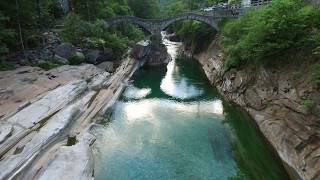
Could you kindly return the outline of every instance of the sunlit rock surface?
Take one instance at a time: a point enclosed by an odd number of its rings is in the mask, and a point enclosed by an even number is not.
[[[56,154],[49,164],[44,169],[46,170],[39,175],[38,179],[41,180],[49,180],[47,179],[56,180],[86,180],[93,179],[93,163],[94,165],[92,152],[89,146],[92,144],[95,139],[94,135],[86,134],[76,145],[70,146],[66,146],[62,147],[58,150]]]
[[[26,105],[30,105],[32,102],[36,101],[47,92],[57,88],[57,87],[65,85],[73,81],[80,80],[85,80],[89,79],[98,74],[104,72],[102,69],[98,68],[93,65],[85,64],[87,65],[73,66],[66,65],[47,71],[43,70],[37,67],[24,67],[11,71],[0,71],[0,121],[6,119],[17,111],[23,109]]]
[[[11,156],[0,161],[0,179],[6,179],[10,177],[14,172],[14,171],[22,166],[24,166],[39,154],[44,147],[48,146],[55,140],[60,136],[63,136],[63,131],[75,120],[83,113],[89,101],[94,94],[92,92],[87,95],[74,104],[70,105],[50,118],[49,122],[42,127],[37,134],[33,137],[31,141],[26,144],[23,148],[22,152]]]

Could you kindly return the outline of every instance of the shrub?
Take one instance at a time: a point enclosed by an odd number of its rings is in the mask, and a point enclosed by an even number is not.
[[[279,56],[283,56],[287,57],[293,53],[304,53],[312,55],[312,51],[316,48],[318,44],[317,40],[320,30],[320,10],[306,4],[301,0],[275,0],[270,5],[258,10],[251,10],[243,16],[236,20],[226,23],[222,30],[222,45],[226,55],[227,60],[226,66],[239,66],[251,63],[268,63],[274,61]],[[233,61],[231,63],[227,61]]]
[[[71,56],[68,60],[69,60],[70,65],[78,65],[84,62],[85,58],[86,57],[82,54],[84,53],[76,52],[75,54]]]
[[[313,108],[315,103],[313,102],[315,101],[309,100],[305,100],[304,102],[303,100],[303,105],[305,109],[309,111]]]
[[[83,25],[84,22],[81,20],[80,16],[76,15],[77,14],[70,13],[66,18],[64,25],[64,28],[60,34],[62,37],[64,41],[73,43],[74,44],[79,43],[81,39],[81,32],[80,30]]]
[[[86,22],[81,20],[79,16],[75,15],[69,15],[66,21],[65,27],[61,34],[64,40],[85,48],[111,48],[115,54],[116,58],[120,58],[124,52],[125,53],[128,47],[131,43],[129,42],[136,42],[143,39],[143,32],[132,25],[125,24],[121,25],[118,29],[114,29],[108,30],[104,27],[104,21],[98,20],[93,23]]]
[[[3,60],[0,60],[0,71],[3,71],[15,69],[13,68],[15,67],[11,64],[10,64],[7,62]]]
[[[41,62],[36,65],[37,66],[47,71],[51,69],[55,68],[59,66],[59,64],[54,63],[47,61],[43,61],[45,62]]]

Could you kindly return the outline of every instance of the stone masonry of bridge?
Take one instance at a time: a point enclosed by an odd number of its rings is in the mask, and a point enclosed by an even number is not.
[[[139,26],[147,31],[152,34],[160,34],[161,31],[165,29],[170,25],[178,21],[189,20],[195,20],[207,24],[213,28],[217,31],[219,30],[217,23],[223,19],[229,18],[234,18],[238,17],[244,13],[247,9],[259,7],[268,4],[271,0],[264,1],[266,0],[262,0],[254,4],[250,4],[250,6],[239,5],[235,5],[223,7],[216,8],[210,12],[200,11],[184,12],[186,13],[179,14],[170,18],[164,19],[144,19],[132,16],[121,16],[115,17],[105,22],[105,28],[109,28],[120,23],[128,22]]]
[[[219,29],[216,23],[218,21],[222,19],[220,18],[215,18],[211,16],[201,15],[194,13],[184,13],[175,16],[171,18],[161,20],[159,19],[143,19],[131,16],[121,16],[113,18],[108,21],[105,22],[105,27],[108,28],[114,25],[125,22],[129,22],[133,24],[135,24],[141,27],[147,31],[152,34],[157,34],[168,27],[170,25],[178,21],[187,20],[194,20],[205,23],[212,27],[216,30],[218,31]]]

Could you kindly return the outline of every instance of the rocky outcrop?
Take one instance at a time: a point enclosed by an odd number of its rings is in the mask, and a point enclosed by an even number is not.
[[[254,70],[247,68],[240,70],[233,69],[226,71],[223,67],[223,53],[220,47],[217,39],[211,45],[206,52],[199,54],[195,56],[202,65],[205,72],[208,78],[217,88],[221,94],[229,100],[234,102],[248,111],[258,125],[261,131],[280,156],[291,175],[296,179],[315,180],[320,178],[320,127],[319,129],[320,118],[319,114],[320,110],[320,92],[312,87],[310,75],[312,64],[304,63],[299,65],[293,64],[288,64],[285,68],[281,67],[266,68],[261,66],[259,69]],[[310,108],[305,105],[307,101],[313,104]]]
[[[86,55],[86,62],[89,63],[94,64],[98,64],[102,62],[109,61],[111,61],[115,59],[114,56],[112,49],[106,48],[102,51],[97,49],[93,49],[87,50]]]
[[[114,62],[113,62],[108,61],[101,63],[96,66],[98,67],[106,71],[106,72],[113,73],[114,73],[116,68],[115,66],[116,66]]]
[[[28,105],[37,100],[42,96],[49,91],[61,86],[65,85],[73,81],[78,80],[89,80],[97,74],[105,72],[99,68],[98,68],[93,65],[85,64],[87,65],[75,66],[71,66],[67,65],[63,66],[47,71],[41,69],[36,67],[24,67],[11,71],[0,71],[0,121],[6,118],[11,115],[15,112],[24,108]]]
[[[7,108],[2,117],[0,124],[0,179],[93,179],[94,173],[92,146],[95,141],[95,137],[90,132],[91,127],[100,116],[104,115],[107,110],[113,105],[122,92],[133,73],[140,67],[140,62],[128,57],[122,61],[120,65],[115,71],[113,75],[92,65],[72,66],[64,66],[48,71],[44,71],[40,69],[31,67],[4,72],[0,80],[4,82],[0,87],[6,89],[1,91],[0,108],[5,107],[5,102],[9,102],[14,98],[21,94],[21,88],[29,88],[26,99],[28,101],[21,100],[21,105],[15,105],[15,108]],[[36,89],[30,87],[43,78],[48,82],[48,87],[44,87],[36,93],[29,93]],[[8,90],[8,87],[16,87],[20,90],[13,88]],[[12,81],[7,80],[12,76]],[[44,81],[40,81],[43,86]]]
[[[153,66],[161,65],[166,64],[167,64],[172,60],[170,55],[169,55],[165,46],[164,45],[158,46],[151,45],[151,49],[149,54],[147,56],[147,61],[146,65]]]
[[[155,44],[148,41],[143,41],[134,46],[130,54],[130,56],[140,61],[143,65],[150,66],[156,66],[166,64],[170,62],[172,60],[170,55],[168,53],[166,48],[164,44],[156,45]]]
[[[67,107],[53,116],[48,123],[43,126],[35,136],[27,143],[23,147],[21,151],[16,153],[13,155],[3,159],[0,163],[0,179],[8,179],[14,175],[16,169],[23,169],[22,165],[23,166],[27,166],[35,158],[41,153],[41,150],[48,146],[53,142],[63,135],[67,127],[83,113],[90,100],[95,93],[94,92],[90,92],[83,98],[75,103]],[[26,107],[25,112],[19,114],[23,114],[27,120],[33,120],[33,117],[30,117],[30,115],[37,114],[36,109],[27,109]],[[46,102],[42,102],[41,106],[38,101],[38,105],[33,107],[41,110],[43,106],[51,103]],[[43,115],[50,116],[50,112],[45,112]],[[33,121],[33,124],[27,124],[29,127],[37,123]],[[63,89],[59,88],[60,93],[64,92]],[[60,98],[57,100],[63,102]],[[8,139],[12,142],[14,140]],[[81,84],[80,87],[84,87]],[[29,115],[25,113],[29,113]]]

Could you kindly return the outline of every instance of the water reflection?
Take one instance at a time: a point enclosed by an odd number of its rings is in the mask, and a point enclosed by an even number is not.
[[[172,61],[168,64],[167,68],[167,72],[161,83],[160,87],[162,91],[171,96],[182,99],[194,98],[199,96],[203,94],[203,90],[199,89],[191,82],[190,83],[188,77],[181,76],[181,71],[179,67],[180,66],[176,66],[176,61]],[[163,41],[164,43],[167,47],[168,51],[174,60],[175,58],[176,60],[177,56],[178,48],[183,44],[179,43],[172,42],[164,38]],[[163,34],[163,37],[165,37],[165,34]]]
[[[146,100],[135,102],[123,103],[120,106],[124,107],[123,111],[128,121],[134,121],[139,119],[142,120],[154,119],[154,115],[160,110],[166,111],[175,110],[175,113],[180,114],[184,114],[189,116],[197,114],[199,118],[201,114],[208,113],[212,114],[212,117],[221,118],[223,117],[223,110],[222,101],[218,100],[214,101],[203,102],[181,103],[156,99],[151,100]]]

